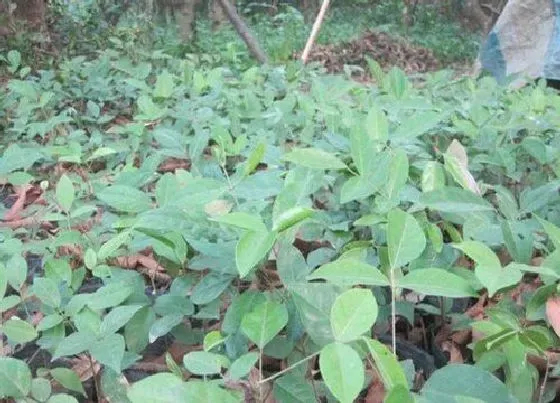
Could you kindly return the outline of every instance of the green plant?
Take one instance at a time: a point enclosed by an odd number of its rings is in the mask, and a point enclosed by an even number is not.
[[[369,64],[378,85],[364,85],[295,64],[244,68],[242,61],[225,68],[223,54],[182,58],[159,49],[118,46],[98,52],[98,56],[61,59],[51,70],[29,71],[14,52],[4,55],[10,75],[0,98],[0,127],[3,132],[0,174],[16,204],[1,207],[3,219],[0,230],[0,331],[6,338],[0,359],[0,396],[41,401],[75,401],[81,395],[119,401],[242,401],[245,395],[264,400],[270,393],[279,401],[312,401],[320,398],[350,402],[382,383],[386,401],[550,401],[554,386],[546,379],[559,371],[548,361],[542,377],[528,357],[546,359],[546,351],[558,346],[557,292],[560,213],[560,142],[556,132],[559,96],[540,83],[515,91],[500,87],[491,78],[451,80],[450,71],[429,75],[423,88],[415,88],[401,70],[382,71],[373,61]],[[475,329],[481,337],[463,347],[465,364],[443,362],[420,389],[412,381],[422,362],[403,359],[397,335],[400,326],[413,327],[419,318],[428,320],[426,333]],[[141,368],[150,347],[169,335],[186,351],[180,359],[165,353],[156,373],[127,385],[117,379]],[[89,369],[94,387],[86,387],[71,365],[77,361]],[[478,300],[482,313],[477,317],[452,306],[466,299],[469,307]],[[49,358],[39,365],[25,351],[34,345]]]

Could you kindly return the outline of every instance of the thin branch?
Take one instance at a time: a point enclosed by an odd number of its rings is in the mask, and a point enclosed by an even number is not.
[[[318,355],[319,355],[320,351],[317,352],[312,354],[294,363],[285,369],[283,370],[278,372],[272,376],[258,381],[259,384],[265,383],[275,379],[292,370],[296,367],[305,362],[308,361]]]
[[[220,3],[228,18],[233,25],[240,36],[243,39],[251,53],[260,63],[264,64],[268,63],[268,57],[250,31],[248,27],[238,14],[234,6],[230,2],[229,0],[219,0]]]
[[[330,3],[330,0],[323,0],[323,2],[320,10],[313,25],[312,30],[301,56],[301,59],[304,64],[307,63],[308,58],[315,41],[318,34],[323,21],[325,15]]]

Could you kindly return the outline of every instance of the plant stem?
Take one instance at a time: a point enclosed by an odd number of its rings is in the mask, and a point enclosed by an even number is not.
[[[391,268],[390,271],[391,293],[391,329],[392,349],[394,354],[396,355],[396,286],[394,268]]]
[[[547,355],[546,363],[546,367],[543,381],[540,388],[539,395],[538,403],[542,403],[545,391],[547,380],[548,382],[549,370],[549,359]]]
[[[312,354],[294,363],[287,368],[283,370],[278,372],[272,376],[264,379],[259,380],[259,384],[265,383],[269,381],[273,380],[290,371],[301,364],[311,359],[320,354],[320,351],[317,352]]]

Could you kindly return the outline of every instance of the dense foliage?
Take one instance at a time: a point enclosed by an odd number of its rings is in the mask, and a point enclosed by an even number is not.
[[[120,26],[123,37],[112,36],[109,49],[97,49],[95,55],[58,59],[55,68],[33,69],[16,49],[5,53],[0,108],[2,198],[0,229],[0,335],[0,396],[28,401],[71,402],[80,399],[121,402],[260,401],[300,402],[375,399],[391,402],[552,402],[560,369],[553,352],[559,346],[560,303],[556,297],[560,275],[560,138],[557,133],[560,96],[540,83],[516,90],[499,87],[493,79],[454,79],[451,70],[429,75],[415,85],[398,68],[384,73],[373,60],[369,66],[376,83],[359,83],[290,62],[280,66],[247,67],[233,48],[183,57],[172,47],[143,47],[143,38]],[[424,329],[417,348],[408,333]]]

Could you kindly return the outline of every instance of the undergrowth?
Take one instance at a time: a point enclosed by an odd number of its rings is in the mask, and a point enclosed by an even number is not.
[[[2,54],[4,82],[0,92],[1,159],[0,262],[0,397],[29,402],[113,401],[118,402],[239,402],[247,400],[289,402],[333,401],[440,402],[551,402],[557,393],[560,304],[558,284],[560,277],[560,138],[558,130],[559,95],[540,82],[514,91],[500,86],[491,78],[453,80],[450,70],[425,76],[422,88],[416,88],[400,69],[383,72],[374,61],[369,66],[377,84],[365,85],[291,62],[275,66],[253,67],[232,41],[219,52],[183,53],[178,42],[166,41],[167,29],[150,39],[121,25],[121,36],[111,32],[109,46],[84,56],[63,57],[38,70],[15,49]]]

